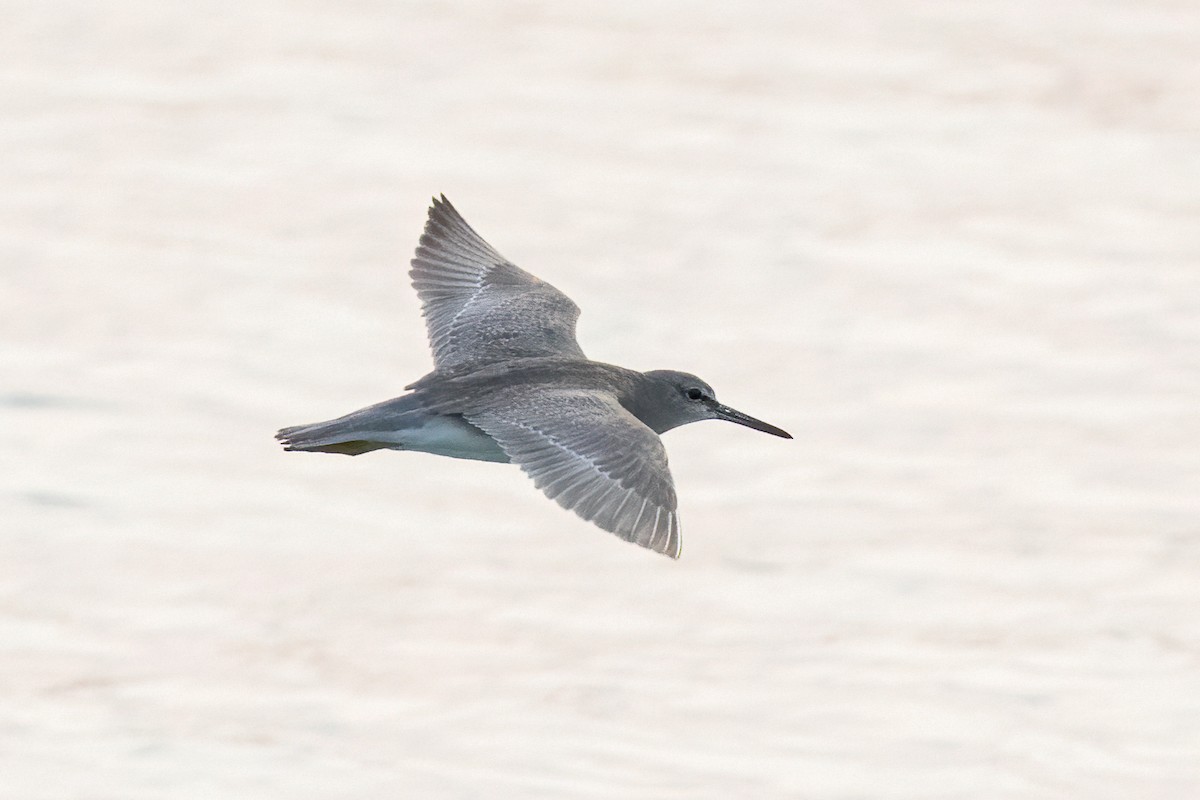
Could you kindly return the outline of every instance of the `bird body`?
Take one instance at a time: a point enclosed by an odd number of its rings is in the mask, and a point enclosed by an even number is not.
[[[326,422],[284,428],[276,434],[288,450],[357,455],[379,449],[411,450],[464,459],[517,463],[549,497],[601,527],[635,543],[678,558],[681,544],[676,495],[659,434],[688,422],[720,418],[790,439],[786,432],[718,403],[710,386],[692,374],[667,370],[643,373],[587,359],[573,337],[579,308],[558,290],[507,261],[473,231],[444,197],[435,200],[410,273],[423,305],[436,369],[407,387],[409,393]]]

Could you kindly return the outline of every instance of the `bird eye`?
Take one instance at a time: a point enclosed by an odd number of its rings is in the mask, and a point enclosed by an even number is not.
[[[691,388],[686,391],[686,396],[691,400],[700,400],[704,398],[704,393],[701,389],[697,388]]]

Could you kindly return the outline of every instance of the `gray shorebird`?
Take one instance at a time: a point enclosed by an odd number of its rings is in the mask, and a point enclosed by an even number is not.
[[[512,264],[481,238],[443,196],[434,200],[409,273],[422,304],[434,361],[434,371],[405,387],[409,393],[328,421],[286,428],[275,434],[287,450],[357,455],[380,449],[419,451],[458,458],[518,464],[547,496],[603,529],[633,543],[678,559],[681,541],[676,494],[660,434],[684,424],[709,419],[725,420],[788,439],[788,432],[719,403],[710,385],[692,374],[668,370],[638,372],[586,359],[574,336],[579,307],[557,289]]]

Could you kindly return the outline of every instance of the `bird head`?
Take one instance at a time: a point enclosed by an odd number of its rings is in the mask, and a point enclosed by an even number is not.
[[[658,433],[689,423],[710,419],[724,420],[787,439],[793,438],[786,431],[750,416],[718,402],[711,386],[695,375],[673,370],[657,370],[643,373],[648,380],[641,392],[648,394],[635,412],[639,418]]]

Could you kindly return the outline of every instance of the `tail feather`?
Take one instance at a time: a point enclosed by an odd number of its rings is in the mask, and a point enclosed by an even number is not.
[[[318,452],[358,455],[380,449],[402,449],[395,437],[395,431],[405,427],[403,416],[417,410],[419,406],[410,394],[327,421],[288,427],[279,430],[275,435],[287,451]]]
[[[303,432],[310,427],[319,428],[320,424],[313,426],[298,426],[281,430],[275,436],[281,441],[286,451],[335,453],[349,455],[358,455],[387,447],[396,448],[394,444],[376,442],[363,439],[347,439],[343,437],[324,437],[307,435]]]

